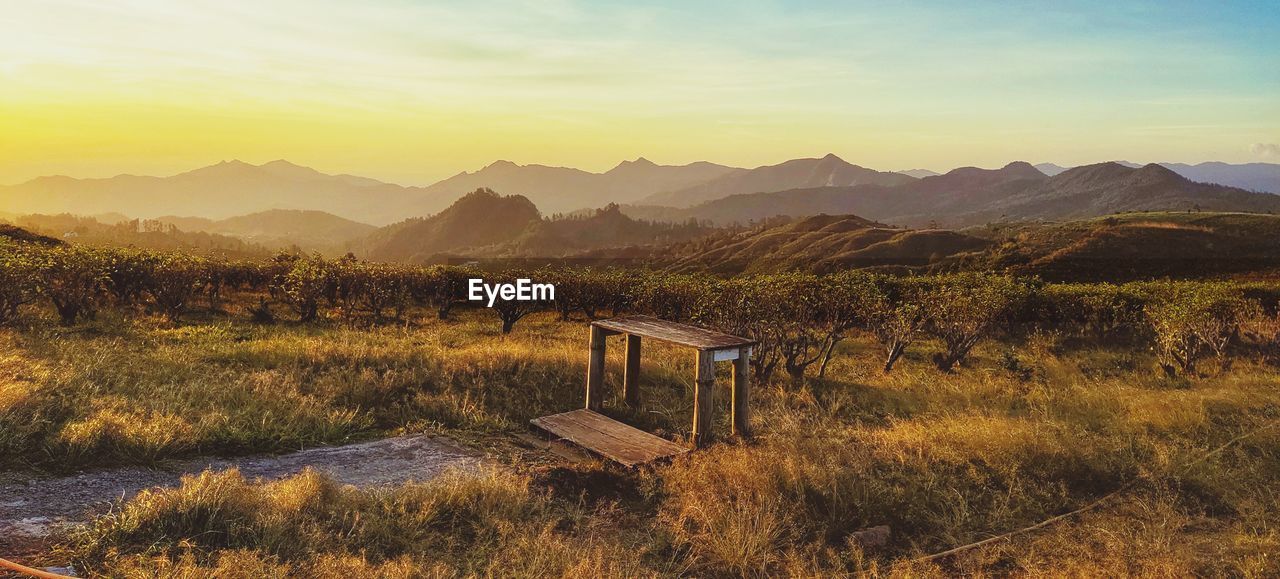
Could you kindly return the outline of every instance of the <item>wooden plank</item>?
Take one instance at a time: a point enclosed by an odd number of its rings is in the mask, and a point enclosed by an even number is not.
[[[599,327],[592,325],[590,333],[589,360],[587,378],[585,408],[598,411],[603,408],[603,388],[606,344],[604,333]]]
[[[641,315],[631,315],[596,321],[592,325],[608,331],[647,337],[679,345],[687,346],[703,350],[722,350],[754,345],[756,341],[694,326]]]
[[[714,404],[714,391],[715,367],[712,352],[700,350],[697,354],[694,400],[694,409],[692,435],[694,446],[702,446],[709,443],[713,437],[711,429]]]
[[[751,348],[742,348],[733,364],[732,393],[732,426],[733,434],[747,438],[751,437],[749,404],[750,386],[749,363]]]
[[[626,339],[626,346],[623,385],[624,399],[627,406],[633,409],[639,409],[641,402],[639,384],[641,345],[641,336],[627,334]]]
[[[582,409],[533,419],[531,423],[537,427],[605,458],[629,467],[677,455],[687,451],[684,447],[589,410]]]

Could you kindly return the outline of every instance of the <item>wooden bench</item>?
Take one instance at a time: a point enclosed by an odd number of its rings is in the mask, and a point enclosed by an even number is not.
[[[695,448],[711,441],[712,411],[714,407],[715,362],[732,361],[734,366],[731,394],[732,434],[749,437],[749,360],[755,341],[690,325],[639,315],[633,315],[592,322],[590,329],[590,348],[584,409],[533,419],[532,424],[550,433],[624,465],[633,466],[684,452],[686,448],[602,415],[606,338],[611,335],[626,334],[626,346],[623,382],[623,399],[630,408],[639,409],[642,404],[639,385],[641,342],[644,337],[696,349],[696,365],[692,440]]]

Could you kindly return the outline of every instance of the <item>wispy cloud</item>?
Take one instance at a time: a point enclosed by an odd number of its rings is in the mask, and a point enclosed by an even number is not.
[[[1255,155],[1262,158],[1271,159],[1280,159],[1280,144],[1274,143],[1255,143],[1250,147],[1250,151]]]

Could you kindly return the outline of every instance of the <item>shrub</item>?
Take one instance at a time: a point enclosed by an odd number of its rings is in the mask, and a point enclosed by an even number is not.
[[[205,259],[177,253],[159,253],[153,255],[149,261],[146,291],[151,297],[156,306],[170,322],[176,323],[184,312],[189,308],[191,302],[207,283],[209,278],[209,269]]]
[[[1221,359],[1232,339],[1238,335],[1242,322],[1258,313],[1257,304],[1244,298],[1236,287],[1225,283],[1161,282],[1143,285],[1151,299],[1143,311],[1154,337],[1154,349],[1161,367],[1167,375],[1195,375],[1198,361],[1210,355]]]
[[[335,275],[333,265],[317,255],[294,259],[290,268],[286,273],[279,277],[276,286],[279,296],[300,316],[300,321],[307,322],[317,319],[321,299],[332,295]]]
[[[41,289],[51,300],[63,325],[72,325],[79,319],[91,319],[95,317],[100,300],[109,282],[110,261],[106,252],[79,246],[60,246],[44,251],[40,267]]]
[[[704,307],[707,300],[716,284],[714,278],[701,274],[674,274],[658,272],[649,272],[642,277],[634,291],[636,296],[634,306],[641,310],[658,317],[680,322],[685,322],[701,315],[700,308]]]
[[[892,278],[884,277],[876,279],[875,292],[866,294],[865,318],[867,326],[885,350],[886,356],[882,371],[888,374],[905,351],[923,329],[928,318],[924,304],[927,286],[921,278]]]
[[[0,324],[12,323],[17,317],[21,306],[31,303],[39,297],[40,283],[39,259],[32,251],[16,244],[0,243]]]
[[[927,315],[927,330],[943,341],[944,350],[933,359],[941,371],[950,371],[958,364],[962,363],[974,346],[983,338],[1027,296],[1027,286],[1007,276],[965,273],[939,277],[931,281],[931,287],[924,305]]]

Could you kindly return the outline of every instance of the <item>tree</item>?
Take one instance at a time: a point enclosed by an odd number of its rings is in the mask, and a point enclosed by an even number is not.
[[[1221,360],[1229,343],[1238,335],[1242,322],[1260,312],[1257,303],[1244,298],[1239,289],[1228,283],[1160,282],[1145,285],[1151,300],[1143,310],[1154,337],[1154,348],[1160,366],[1168,376],[1182,375],[1195,376],[1198,361],[1211,355]]]
[[[293,260],[290,269],[278,278],[276,285],[277,293],[299,316],[301,322],[310,322],[318,318],[320,301],[327,296],[331,296],[335,277],[333,265],[318,255],[307,257],[300,257]]]
[[[109,259],[104,251],[81,246],[69,245],[51,248],[43,253],[40,268],[41,289],[44,294],[49,297],[59,315],[61,324],[70,326],[80,319],[89,320],[95,317],[100,300],[109,282]]]
[[[926,310],[923,304],[927,288],[923,278],[899,278],[881,277],[876,279],[875,290],[868,293],[865,297],[867,326],[885,350],[887,356],[881,371],[889,373],[908,347],[924,328],[928,319]]]
[[[149,272],[146,290],[159,310],[163,313],[170,322],[177,323],[184,312],[186,312],[191,302],[208,281],[209,277],[208,263],[203,259],[179,253],[156,253],[149,260]]]
[[[928,297],[924,302],[928,331],[943,341],[944,351],[933,358],[940,370],[950,372],[967,357],[972,348],[991,331],[992,327],[1013,310],[1027,294],[1026,286],[1010,277],[975,273],[964,273],[937,277],[932,282]]]
[[[39,261],[33,250],[14,243],[0,242],[0,325],[13,322],[18,316],[20,307],[34,301],[39,297],[40,289]]]

